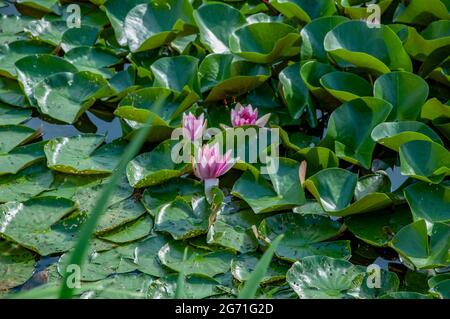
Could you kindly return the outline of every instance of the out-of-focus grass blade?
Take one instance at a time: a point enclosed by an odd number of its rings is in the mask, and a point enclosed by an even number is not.
[[[175,299],[181,299],[185,298],[184,294],[185,284],[185,276],[183,271],[180,271],[177,281],[175,295]],[[188,247],[187,245],[184,250],[183,261],[183,262],[187,259]]]
[[[148,117],[142,128],[137,133],[131,141],[121,158],[119,163],[111,176],[108,184],[104,187],[97,200],[93,208],[89,217],[83,225],[80,231],[78,239],[70,258],[68,265],[82,265],[89,247],[89,243],[91,239],[97,224],[101,216],[107,208],[108,203],[117,184],[122,174],[124,174],[128,162],[134,158],[144,143],[149,132],[152,121],[152,117]],[[73,294],[73,289],[67,285],[67,280],[71,273],[65,272],[59,298],[71,298]],[[158,109],[164,101],[161,97],[154,103],[158,105],[154,107]]]
[[[246,282],[243,288],[240,292],[238,296],[239,299],[253,299],[255,296],[260,283],[266,273],[272,259],[274,253],[279,244],[283,238],[283,235],[279,235],[270,245],[256,265],[255,270],[251,273],[250,277]]]

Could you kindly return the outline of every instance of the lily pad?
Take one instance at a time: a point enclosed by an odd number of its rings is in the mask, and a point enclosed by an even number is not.
[[[356,266],[345,260],[332,258],[324,256],[310,256],[294,263],[287,273],[287,281],[295,292],[298,294],[301,299],[313,299],[317,298],[324,299],[337,299],[341,298],[348,299],[352,298],[349,292],[360,285],[364,276],[362,271]]]
[[[184,163],[174,163],[171,156],[171,150],[174,145],[174,141],[169,140],[162,143],[150,152],[140,154],[129,163],[127,167],[127,176],[131,186],[138,188],[146,187],[158,184],[170,179],[183,175],[191,169],[191,165]]]
[[[100,174],[111,173],[116,166],[125,148],[125,141],[118,141],[99,147],[104,141],[105,137],[100,135],[90,134],[85,134],[72,137],[65,137],[53,139],[46,144],[44,148],[48,167],[58,171],[75,174]]]
[[[284,237],[274,253],[280,258],[292,262],[302,259],[309,256],[318,255],[347,259],[351,257],[350,242],[346,240],[327,241],[337,236],[343,231],[343,227],[339,222],[331,220],[329,217],[317,215],[303,215],[292,213],[285,213],[268,217],[260,224],[259,229],[260,233],[265,237],[271,240],[283,233]]]
[[[305,181],[305,186],[321,205],[328,214],[336,216],[343,216],[379,210],[391,205],[393,200],[385,193],[374,191],[368,192],[353,203],[351,203],[356,187],[358,178],[356,174],[350,172],[339,168],[329,168],[320,171]]]
[[[258,254],[241,254],[236,258],[232,260],[231,265],[231,270],[233,277],[242,282],[247,281],[250,277],[251,273],[255,270],[257,262],[259,261]],[[271,282],[285,279],[286,273],[289,268],[285,265],[278,262],[271,262],[261,282],[263,284],[267,284]]]
[[[198,299],[205,298],[221,294],[220,290],[216,288],[218,284],[216,280],[193,275],[191,276],[187,276],[184,283],[183,293],[185,298],[194,299]],[[172,275],[167,277],[159,278],[150,285],[147,296],[151,299],[173,299],[176,295],[178,279],[178,275]]]
[[[28,101],[22,91],[17,81],[11,79],[5,78],[0,78],[0,102],[3,102],[7,104],[19,107],[25,107],[29,106]],[[12,123],[6,123],[9,124],[14,124]]]
[[[417,267],[426,269],[440,267],[446,267],[450,265],[450,261],[448,252],[450,248],[450,226],[442,223],[436,223],[433,225],[429,240],[427,233],[427,229],[425,220],[421,219],[404,227],[395,235],[390,244],[400,255],[408,259]]]
[[[249,61],[257,63],[271,63],[279,59],[296,55],[300,50],[300,37],[296,29],[286,24],[275,22],[261,22],[243,26],[235,30],[230,37],[229,44],[231,52]]]
[[[0,274],[1,278],[0,283],[0,291],[4,291],[22,284],[28,280],[32,275],[35,269],[35,257],[33,253],[17,245],[7,241],[0,240]]]
[[[285,158],[279,158],[279,167],[277,172],[269,175],[272,185],[260,174],[255,175],[250,171],[246,171],[238,180],[234,185],[231,193],[247,202],[256,214],[286,209],[303,204],[305,200],[303,189],[301,187],[298,173],[299,163],[295,161]]]
[[[441,182],[444,178],[450,174],[450,152],[443,146],[434,142],[417,140],[405,143],[400,146],[400,151],[401,173],[404,175],[413,177],[427,182],[436,184]]]
[[[432,129],[422,122],[410,121],[403,121],[399,122],[387,122],[381,123],[374,128],[371,134],[372,139],[378,143],[391,149],[397,152],[399,151],[401,145],[407,142],[416,140],[433,141],[442,145],[443,144],[441,138]]]
[[[74,245],[73,239],[69,239],[74,235],[69,231],[74,221],[60,222],[61,219],[76,209],[75,203],[68,199],[51,197],[38,197],[40,198],[31,199],[22,203],[18,202],[9,202],[0,206],[0,234],[6,238],[14,241],[42,255],[47,255],[53,253],[66,251]]]
[[[34,96],[41,112],[63,122],[70,124],[74,122],[98,99],[108,95],[109,91],[108,85],[102,76],[86,71],[75,73],[59,73],[46,77],[46,79],[38,83],[34,88]]]
[[[233,256],[231,253],[224,251],[214,251],[212,252],[205,250],[188,246],[178,242],[176,243],[170,243],[163,246],[158,253],[158,256],[162,263],[164,265],[177,272],[181,272],[185,275],[194,274],[207,276],[211,277],[229,271],[231,261]]]
[[[333,0],[319,0],[315,1],[301,0],[270,0],[270,4],[284,15],[289,18],[295,17],[304,23],[307,23],[313,20],[321,17],[334,15],[336,12],[336,8]]]
[[[167,274],[168,272],[161,263],[158,257],[158,253],[165,244],[169,242],[168,238],[162,235],[158,235],[154,234],[143,240],[137,243],[135,250],[134,249],[133,261],[136,266],[136,269],[144,273],[157,277],[161,277]]]
[[[44,140],[43,142],[39,142],[22,146],[16,147],[8,153],[4,154],[0,154],[0,175],[7,174],[14,174],[26,167],[40,160],[45,158],[44,147],[46,143]]]
[[[352,73],[346,72],[331,72],[326,74],[320,78],[320,83],[329,93],[342,102],[346,102],[360,97],[371,96],[372,94],[372,86],[368,81],[361,77]]]
[[[345,103],[333,112],[329,119],[327,133],[321,145],[335,150],[337,156],[353,164],[357,164],[366,168],[370,168],[372,160],[372,156],[375,146],[375,142],[371,139],[370,135],[372,131],[377,125],[385,120],[392,108],[391,104],[381,99],[370,97],[364,97],[355,99]]]
[[[234,30],[244,25],[246,22],[244,15],[238,10],[224,3],[206,3],[194,11],[194,18],[199,28],[200,32],[201,41],[210,48],[213,53],[229,53],[229,38]],[[222,21],[219,23],[216,21]]]
[[[212,213],[207,202],[205,197],[192,199],[191,205],[183,199],[176,199],[173,201],[162,206],[158,211],[155,217],[155,230],[170,233],[175,240],[182,240],[200,235],[207,232],[208,226],[208,216]]]
[[[16,174],[3,177],[0,182],[0,202],[19,201],[23,201],[31,198],[50,188],[53,181],[53,173],[42,163],[37,163]]]
[[[450,220],[450,186],[445,184],[431,185],[424,182],[421,182],[411,185],[404,189],[405,197],[411,209],[414,220],[424,219],[428,223],[432,224],[436,222],[448,223]]]
[[[419,117],[422,105],[426,102],[429,90],[427,82],[420,77],[412,73],[406,72],[391,72],[381,76],[374,82],[374,96],[385,100],[393,105],[393,108],[387,120],[391,121],[396,120],[402,121],[409,120],[415,120]]]
[[[196,29],[192,14],[193,10],[188,0],[170,0],[163,2],[154,2],[147,4],[141,4],[136,6],[129,11],[124,22],[124,32],[127,38],[129,46],[132,52],[138,52],[157,48],[174,40],[176,36],[195,33]]]
[[[201,85],[201,91],[204,92],[210,91],[205,100],[209,102],[214,101],[221,100],[230,96],[238,96],[254,89],[266,81],[270,77],[271,73],[268,67],[263,65],[237,59],[231,54],[209,54],[202,62],[199,68],[199,77]]]
[[[143,238],[150,234],[153,228],[153,219],[147,214],[145,214],[139,218],[135,220],[118,227],[110,231],[99,236],[101,238],[108,241],[119,244],[127,243],[133,241]]]
[[[355,236],[371,245],[379,247],[388,246],[393,237],[400,229],[409,224],[412,220],[411,215],[408,209],[401,208],[397,208],[393,211],[385,210],[365,214],[350,216],[345,219],[345,224],[348,228]]]
[[[325,36],[324,43],[325,49],[333,58],[340,67],[358,67],[379,74],[389,73],[392,70],[402,70],[412,72],[412,63],[400,40],[394,32],[387,26],[381,24],[379,28],[372,28],[368,26],[366,22],[353,20],[338,25]],[[367,45],[367,43],[375,43],[376,41],[377,45]]]

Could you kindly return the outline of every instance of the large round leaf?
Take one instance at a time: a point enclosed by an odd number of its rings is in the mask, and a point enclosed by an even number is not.
[[[215,251],[211,252],[206,250],[191,247],[178,242],[176,243],[170,243],[163,246],[158,253],[159,258],[164,265],[178,272],[182,272],[184,275],[195,274],[212,277],[215,275],[227,272],[230,268],[230,265],[233,255],[225,251]]]
[[[21,123],[28,119],[31,115],[31,110],[22,109],[18,109],[14,107],[7,106],[0,103],[0,125],[16,125]]]
[[[57,138],[50,141],[45,145],[44,149],[47,160],[48,167],[58,171],[75,174],[98,174],[111,173],[116,166],[125,148],[125,142],[118,140],[112,143],[99,147],[104,141],[105,137],[100,135],[90,134],[85,134],[72,137],[67,137]]]
[[[177,36],[181,34],[186,35],[195,32],[196,28],[193,19],[193,11],[189,0],[169,0],[164,2],[152,2],[148,4],[142,4],[138,5],[129,11],[124,22],[124,32],[127,38],[130,49],[134,52],[149,50],[171,42]]]
[[[326,74],[320,78],[320,84],[332,95],[342,102],[346,102],[359,97],[372,96],[372,87],[370,83],[363,78],[359,76],[352,73],[346,72],[331,72]]]
[[[294,263],[287,273],[287,280],[294,291],[298,294],[301,299],[327,299],[352,298],[349,292],[359,286],[362,282],[363,274],[361,270],[346,260],[332,258],[324,256],[310,256]]]
[[[35,269],[35,258],[33,253],[17,245],[7,241],[0,240],[0,274],[1,278],[0,283],[0,291],[4,291],[22,284],[31,277]]]
[[[245,18],[241,12],[229,5],[222,3],[206,3],[194,11],[194,17],[200,31],[201,41],[205,44],[215,53],[229,53],[229,38],[234,30],[244,25],[246,22]]]
[[[392,72],[381,76],[374,82],[374,96],[385,100],[393,105],[393,109],[389,115],[388,120],[397,120],[401,121],[410,120],[415,120],[419,117],[422,105],[426,102],[429,90],[428,85],[422,78],[412,73],[406,72]]]
[[[74,245],[73,236],[74,221],[68,221],[61,223],[57,223],[63,218],[75,209],[75,203],[68,199],[52,197],[39,197],[22,203],[18,202],[10,202],[0,206],[0,234],[8,239],[15,241],[21,245],[37,252],[42,255],[53,253],[66,251]],[[78,216],[78,225],[81,219]]]
[[[50,76],[36,85],[33,91],[38,106],[42,113],[49,115],[51,117],[69,124],[74,122],[94,103],[96,99],[106,96],[109,92],[108,84],[102,76],[86,71],[75,73],[58,73]]]
[[[336,14],[336,8],[333,0],[318,0],[314,1],[306,0],[270,0],[270,4],[276,9],[289,18],[295,17],[304,23],[308,23],[312,20],[325,16],[330,16]]]
[[[221,291],[215,287],[217,287],[217,281],[213,279],[207,278],[200,276],[186,276],[183,288],[183,297],[191,299],[200,299],[222,294]],[[176,295],[178,280],[178,275],[171,275],[155,280],[150,286],[148,292],[148,298],[153,299],[174,299]]]
[[[450,152],[443,146],[434,142],[429,141],[415,140],[402,144],[399,150],[401,166],[401,171],[403,175],[411,176],[418,179],[431,183],[440,183],[444,178],[450,174]]]
[[[207,202],[205,197],[192,199],[192,205],[182,199],[176,199],[173,201],[162,206],[158,211],[155,217],[155,230],[170,233],[175,240],[179,240],[197,236],[207,232],[208,226],[208,216],[212,213]]]
[[[9,77],[15,77],[17,74],[15,67],[15,62],[26,56],[36,54],[41,54],[50,53],[53,51],[54,47],[48,44],[43,43],[39,41],[29,41],[21,40],[19,41],[15,41],[8,44],[4,44],[0,46],[0,74]]]
[[[363,97],[345,103],[333,112],[329,118],[327,133],[321,145],[334,149],[337,156],[351,163],[360,165],[366,168],[370,168],[372,160],[372,156],[375,146],[375,142],[371,139],[370,135],[374,127],[385,120],[392,108],[391,104],[381,99],[370,97]]]
[[[442,141],[439,136],[430,128],[425,124],[421,122],[411,121],[402,121],[400,122],[387,122],[381,123],[374,128],[371,134],[372,139],[378,143],[391,149],[398,152],[401,145],[407,142],[416,140],[433,141],[442,145]]]
[[[280,258],[293,262],[297,260],[301,260],[306,257],[316,255],[322,255],[337,258],[347,258],[351,257],[350,242],[345,240],[331,241],[326,241],[339,235],[343,230],[342,225],[338,222],[324,216],[314,215],[307,215],[303,216],[295,213],[285,213],[268,217],[264,219],[259,228],[260,233],[265,237],[272,240],[281,234],[285,235],[274,253]]]
[[[212,101],[221,100],[230,96],[238,96],[252,90],[260,85],[268,79],[271,74],[270,69],[266,66],[236,59],[233,54],[209,54],[202,62],[199,68],[199,75],[202,92],[210,91],[205,101]]]
[[[113,72],[106,67],[112,66],[118,63],[119,59],[111,52],[107,50],[93,47],[85,46],[79,46],[72,49],[65,54],[64,58],[73,64],[78,70],[83,71],[87,71],[109,78],[112,76]]]
[[[302,40],[301,49],[301,53],[302,59],[315,59],[320,62],[328,62],[327,54],[324,48],[324,39],[327,33],[333,29],[335,26],[349,20],[345,17],[341,16],[332,16],[328,17],[322,17],[309,22],[306,26],[302,28],[301,33]]]
[[[327,34],[324,40],[324,45],[325,49],[333,58],[340,67],[357,67],[368,70],[377,74],[382,74],[390,72],[390,70],[404,70],[410,72],[412,71],[412,64],[408,55],[404,49],[400,40],[394,32],[389,27],[382,25],[378,28],[370,28],[365,21],[350,21],[340,24]],[[368,43],[377,43],[377,45],[371,45]]]
[[[259,258],[257,254],[241,254],[236,258],[232,260],[231,265],[231,270],[233,277],[242,282],[246,281],[250,278],[251,274],[255,269]],[[285,278],[288,267],[285,265],[278,262],[271,262],[265,274],[261,281],[262,284],[267,284],[274,281],[281,280]]]
[[[416,220],[423,219],[430,223],[440,222],[447,223],[450,221],[450,186],[444,184],[434,185],[430,185],[424,182],[420,182],[415,184],[411,185],[404,189],[405,197],[411,209],[415,221]]]
[[[182,175],[191,169],[191,165],[184,163],[175,163],[172,158],[172,148],[176,142],[168,140],[158,145],[153,151],[146,153],[142,153],[127,164],[127,176],[131,186],[136,188],[140,188],[159,184],[169,179],[181,176]]]
[[[230,48],[233,53],[240,56],[249,61],[259,63],[270,63],[276,60],[298,54],[299,50],[300,37],[297,31],[292,27],[286,24],[275,22],[261,22],[243,26],[234,31],[231,36],[229,42]]]

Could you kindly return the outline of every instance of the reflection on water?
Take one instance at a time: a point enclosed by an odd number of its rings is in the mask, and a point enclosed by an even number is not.
[[[119,119],[115,117],[109,122],[99,118],[90,112],[86,112],[87,116],[84,117],[82,121],[74,125],[49,123],[38,117],[34,117],[27,121],[24,125],[34,129],[41,129],[43,141],[58,137],[68,137],[84,133],[95,133],[107,136],[104,141],[108,143],[122,136],[122,131]]]

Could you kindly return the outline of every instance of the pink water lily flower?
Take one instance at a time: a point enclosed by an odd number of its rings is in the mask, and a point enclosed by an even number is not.
[[[187,116],[184,112],[182,121],[183,133],[184,137],[192,141],[196,141],[201,140],[205,131],[207,125],[207,121],[203,119],[205,118],[203,112],[198,118],[194,116],[190,111],[188,115]]]
[[[218,143],[211,146],[206,143],[198,152],[197,156],[192,159],[192,163],[194,174],[199,178],[205,182],[205,194],[208,201],[211,202],[212,198],[211,194],[211,190],[213,187],[218,185],[218,178],[230,170],[234,164],[235,161],[231,158],[231,150],[227,151],[224,156],[221,154]]]
[[[231,110],[231,122],[234,128],[235,127],[246,125],[256,125],[262,127],[266,125],[270,117],[270,113],[265,115],[258,119],[258,110],[255,106],[254,110],[251,105],[243,106],[239,103],[237,103],[236,107]]]

